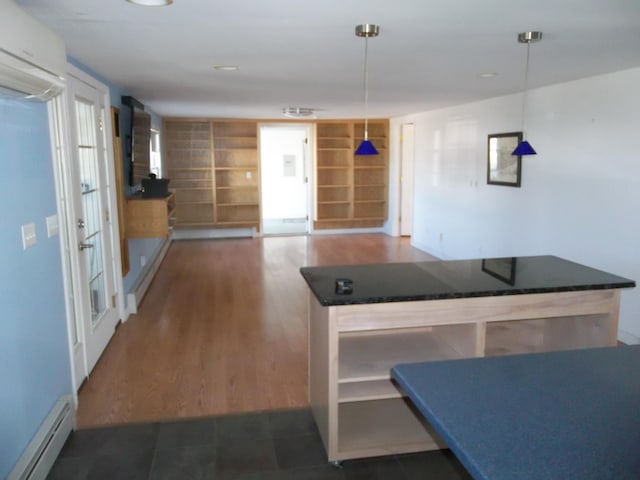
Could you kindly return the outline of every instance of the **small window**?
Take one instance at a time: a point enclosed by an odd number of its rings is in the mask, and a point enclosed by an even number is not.
[[[160,134],[158,130],[151,129],[150,140],[150,172],[155,174],[158,178],[162,178],[162,167],[160,147]]]

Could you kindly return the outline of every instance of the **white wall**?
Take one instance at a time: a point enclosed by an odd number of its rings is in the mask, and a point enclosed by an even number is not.
[[[521,130],[521,94],[393,119],[391,127],[392,145],[399,143],[397,126],[412,120],[416,125],[413,245],[444,259],[552,254],[640,281],[640,94],[640,68],[532,90],[528,94],[526,136],[539,155],[522,158],[522,188],[486,185],[487,134]],[[640,343],[640,287],[622,292],[620,337],[623,341]],[[391,172],[397,169],[398,156],[392,148]],[[390,213],[397,210],[396,198],[390,194]]]

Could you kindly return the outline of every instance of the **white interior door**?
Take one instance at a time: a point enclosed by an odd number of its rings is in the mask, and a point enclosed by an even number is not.
[[[105,105],[105,93],[72,77],[69,80],[68,108],[69,120],[71,164],[70,173],[71,198],[77,218],[71,219],[70,224],[76,226],[70,253],[77,278],[74,285],[78,337],[80,346],[77,350],[74,360],[76,373],[76,387],[80,386],[82,379],[89,374],[112,336],[119,318],[115,294],[112,222],[110,212],[108,173],[109,159],[107,137],[107,115]]]
[[[414,134],[414,124],[402,124],[401,165],[400,200],[400,236],[410,236],[412,232],[413,204],[413,185],[414,145],[415,141]]]

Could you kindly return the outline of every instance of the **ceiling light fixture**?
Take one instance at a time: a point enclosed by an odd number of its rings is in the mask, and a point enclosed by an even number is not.
[[[138,5],[143,6],[156,7],[167,6],[172,4],[174,0],[126,0],[129,2]]]
[[[235,71],[239,70],[239,66],[235,65],[215,65],[212,67],[216,70],[227,71]]]
[[[305,107],[286,107],[282,109],[283,116],[290,118],[304,118],[315,117],[313,108]]]
[[[355,31],[356,36],[365,38],[364,76],[364,115],[365,119],[364,134],[364,138],[362,142],[355,151],[355,155],[377,155],[378,152],[372,143],[368,139],[368,41],[369,37],[377,37],[379,34],[379,25],[371,24],[364,24],[356,26]]]
[[[523,32],[518,35],[518,43],[527,43],[527,49],[525,69],[524,89],[522,99],[522,125],[523,139],[512,153],[512,155],[518,156],[527,155],[536,155],[536,152],[526,139],[524,130],[526,113],[526,101],[528,86],[529,60],[531,43],[534,42],[540,41],[542,37],[542,32],[536,31],[531,31],[529,32]]]

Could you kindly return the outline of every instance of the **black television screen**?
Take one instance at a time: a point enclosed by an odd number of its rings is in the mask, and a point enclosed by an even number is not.
[[[122,96],[122,103],[129,107],[130,117],[130,127],[125,137],[126,151],[129,164],[129,185],[134,186],[139,184],[143,178],[148,178],[150,171],[150,143],[151,117],[148,113],[144,111],[144,105],[131,96]]]

